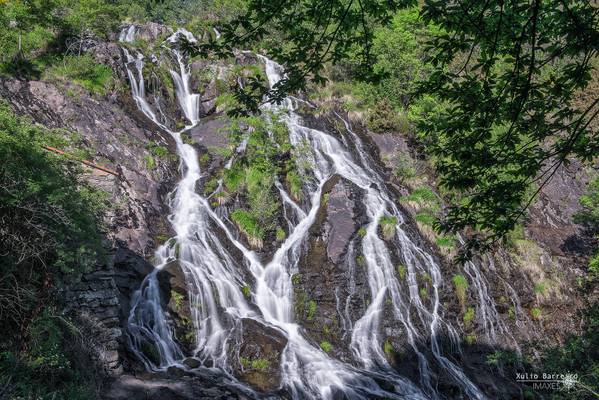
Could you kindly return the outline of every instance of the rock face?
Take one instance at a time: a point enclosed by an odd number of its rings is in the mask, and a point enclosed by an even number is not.
[[[170,263],[158,272],[158,278],[162,294],[162,300],[168,317],[170,318],[169,325],[173,328],[175,339],[181,347],[185,354],[192,354],[195,344],[195,333],[192,321],[189,296],[189,289],[186,283],[184,272],[178,262],[175,261]]]
[[[280,331],[272,327],[265,326],[253,319],[243,319],[235,331],[235,344],[230,347],[229,359],[233,372],[237,377],[251,385],[261,392],[268,392],[276,390],[281,385],[281,376],[280,365],[283,351],[288,341]]]
[[[361,238],[358,234],[359,227],[365,222],[357,206],[361,190],[338,176],[334,176],[323,188],[323,197],[317,219],[310,231],[308,246],[300,261],[298,268],[298,275],[293,277],[294,289],[295,311],[297,320],[317,346],[326,343],[331,344],[330,354],[349,361],[348,345],[351,338],[350,330],[353,323],[364,312],[369,296],[369,292],[366,275],[357,251]]]
[[[93,185],[104,190],[108,195],[110,205],[106,221],[107,229],[105,244],[108,255],[107,263],[69,283],[57,294],[64,304],[64,312],[73,318],[89,342],[84,346],[89,352],[89,359],[98,361],[97,369],[108,375],[117,375],[122,372],[123,328],[128,312],[129,298],[142,279],[153,267],[145,260],[156,246],[156,238],[169,235],[168,212],[165,197],[172,187],[178,173],[175,157],[158,158],[150,152],[150,144],[173,149],[172,139],[140,117],[131,101],[120,102],[131,97],[124,80],[121,94],[114,93],[103,96],[92,95],[77,85],[66,82],[25,81],[3,77],[0,81],[0,95],[17,114],[29,116],[36,122],[52,129],[61,129],[69,135],[69,146],[61,151],[85,153],[88,160],[117,172],[117,176],[95,169],[85,167],[84,178]],[[112,43],[102,43],[91,50],[97,59],[113,67],[117,78],[126,76],[119,47]],[[149,166],[147,161],[151,158],[155,161]]]

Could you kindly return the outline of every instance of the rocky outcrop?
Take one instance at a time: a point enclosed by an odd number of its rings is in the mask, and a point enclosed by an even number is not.
[[[66,146],[59,149],[117,172],[116,176],[101,170],[84,167],[84,179],[107,194],[108,209],[105,229],[107,258],[106,263],[72,281],[67,281],[56,294],[66,313],[76,323],[90,360],[96,360],[97,370],[106,375],[114,376],[122,372],[124,323],[128,314],[129,297],[152,267],[145,259],[150,256],[157,244],[169,235],[168,212],[165,197],[172,187],[177,175],[176,156],[160,158],[151,152],[152,147],[158,146],[173,149],[172,139],[134,112],[135,106],[120,99],[130,98],[125,80],[121,91],[102,96],[95,95],[70,82],[26,81],[4,77],[0,81],[0,94],[19,115],[27,115],[36,122],[52,129],[65,138]],[[100,43],[91,50],[97,59],[113,67],[117,79],[125,77],[119,46],[112,43]]]
[[[158,272],[158,278],[162,294],[163,307],[166,311],[169,319],[169,326],[173,327],[175,339],[182,349],[185,354],[193,354],[196,336],[192,320],[189,295],[190,289],[186,283],[185,274],[178,262],[175,261],[170,263]]]
[[[235,327],[235,331],[233,336],[235,343],[229,347],[229,360],[234,374],[243,381],[248,383],[261,392],[269,392],[278,389],[281,384],[281,357],[284,349],[287,344],[287,339],[278,329],[264,325],[252,319],[242,319],[239,325]]]

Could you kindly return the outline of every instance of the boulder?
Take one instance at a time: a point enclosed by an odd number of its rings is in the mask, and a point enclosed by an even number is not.
[[[287,339],[278,329],[264,325],[252,319],[242,319],[241,323],[237,326],[233,336],[236,343],[229,346],[229,361],[235,376],[262,392],[268,392],[276,390],[281,385],[281,355],[287,344]]]

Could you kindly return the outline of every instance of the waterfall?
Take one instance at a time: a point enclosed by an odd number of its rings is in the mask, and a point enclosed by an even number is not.
[[[313,167],[303,192],[310,194],[305,206],[298,205],[279,182],[275,182],[282,203],[289,232],[268,263],[263,263],[255,253],[239,241],[228,220],[212,209],[207,198],[196,192],[196,186],[202,174],[195,149],[182,141],[181,134],[199,123],[199,96],[190,90],[190,71],[178,49],[167,47],[178,65],[170,71],[181,110],[190,124],[180,131],[172,131],[159,121],[145,97],[142,54],[133,55],[124,49],[127,71],[136,104],[147,117],[172,136],[176,144],[182,178],[170,198],[170,222],[176,235],[155,251],[156,271],[148,276],[133,297],[132,308],[128,321],[130,347],[149,370],[160,370],[181,363],[185,355],[176,343],[162,308],[158,282],[158,271],[176,262],[184,272],[188,287],[196,338],[195,356],[228,373],[227,340],[241,318],[249,318],[281,331],[288,341],[282,355],[282,385],[293,398],[331,399],[340,392],[349,398],[424,399],[441,397],[436,389],[434,368],[439,368],[448,373],[469,398],[481,399],[485,396],[469,379],[460,368],[443,353],[439,338],[446,335],[457,345],[457,332],[442,317],[439,290],[443,282],[440,267],[431,254],[411,240],[405,229],[405,219],[359,137],[344,118],[345,132],[339,137],[305,126],[295,107],[296,100],[288,96],[281,105],[267,104],[263,108],[278,113],[288,129],[290,142],[294,147],[309,142],[310,151],[304,155]],[[347,303],[336,302],[344,326],[350,333],[350,346],[354,359],[352,363],[343,362],[332,357],[308,340],[294,318],[292,276],[297,270],[304,243],[320,209],[323,186],[335,174],[356,185],[363,193],[362,205],[368,219],[361,245],[351,245],[351,254],[360,252],[364,256],[371,301],[364,314],[352,324]],[[403,327],[406,340],[418,359],[420,379],[417,383],[397,373],[387,361],[379,333],[383,310],[389,298],[395,320]],[[283,77],[281,66],[260,55],[269,83],[272,87]],[[393,239],[385,241],[378,236],[379,221],[383,216],[395,218],[396,224]],[[406,271],[407,288],[398,281],[391,255],[392,250],[401,255]],[[421,299],[417,278],[426,274],[431,279],[430,299]],[[173,47],[180,36],[195,42],[190,32],[179,30],[166,41]],[[240,289],[250,284],[239,271],[247,271],[254,280],[249,300]],[[149,344],[156,348],[161,361],[150,360],[141,349]],[[232,246],[243,256],[235,258],[228,249]],[[483,286],[477,288],[483,298],[489,297]],[[129,31],[135,32],[130,27],[121,39],[129,42]],[[477,270],[470,268],[469,273],[476,278]],[[227,169],[233,164],[231,159],[226,162]],[[244,151],[243,143],[238,152]]]

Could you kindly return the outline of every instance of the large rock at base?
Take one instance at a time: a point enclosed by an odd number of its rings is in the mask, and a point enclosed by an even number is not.
[[[233,342],[229,347],[229,360],[235,376],[260,391],[267,392],[276,390],[281,385],[281,355],[287,344],[287,338],[276,328],[266,326],[252,319],[243,319],[236,329]]]
[[[190,305],[188,288],[185,278],[185,274],[181,267],[177,261],[173,261],[158,272],[158,277],[164,309],[165,308],[169,324],[174,330],[175,338],[185,354],[191,354],[195,345],[195,330],[192,321],[192,315]]]

